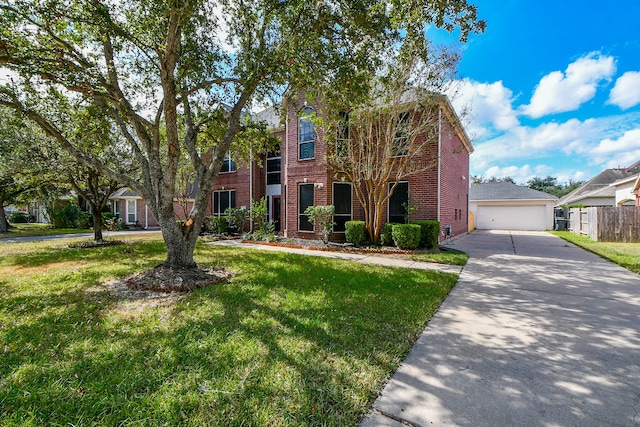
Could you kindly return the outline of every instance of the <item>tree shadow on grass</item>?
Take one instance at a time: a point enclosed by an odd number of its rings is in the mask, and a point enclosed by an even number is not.
[[[127,303],[95,290],[103,276],[97,271],[81,273],[70,291],[47,292],[44,285],[30,293],[2,294],[2,306],[6,313],[0,327],[4,350],[0,354],[0,416],[9,424],[19,424],[32,417],[36,424],[114,425],[136,422],[177,425],[353,425],[364,414],[383,380],[394,370],[433,311],[455,281],[455,275],[380,268],[330,260],[284,254],[203,250],[199,255],[201,263],[226,264],[238,274],[230,283],[198,290],[171,303],[135,310]]]

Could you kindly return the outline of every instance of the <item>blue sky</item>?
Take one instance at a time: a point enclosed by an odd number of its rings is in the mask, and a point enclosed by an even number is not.
[[[535,176],[554,176],[562,183],[572,180],[587,180],[606,168],[628,166],[640,160],[640,0],[617,0],[609,2],[583,1],[469,0],[477,5],[480,17],[488,22],[485,33],[471,36],[466,44],[459,46],[463,51],[453,104],[461,112],[465,106],[470,112],[463,120],[476,149],[471,158],[471,175],[503,177],[510,176],[519,184]],[[429,29],[427,34],[437,43],[448,44],[456,41],[456,35],[449,35],[439,30]]]

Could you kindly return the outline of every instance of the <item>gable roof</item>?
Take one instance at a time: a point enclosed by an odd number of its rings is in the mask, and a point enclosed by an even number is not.
[[[253,115],[254,118],[257,118],[257,121],[266,123],[268,129],[272,130],[276,130],[280,129],[284,127],[282,121],[283,120],[281,107],[272,106],[254,114]]]
[[[109,197],[110,199],[127,198],[133,198],[140,199],[143,198],[139,196],[136,192],[132,190],[127,187],[123,187],[116,191]]]
[[[552,201],[557,199],[556,196],[523,186],[516,185],[508,182],[499,182],[495,183],[489,183],[475,184],[470,187],[469,198],[472,201],[485,200],[547,200]]]
[[[615,186],[610,185],[615,182],[640,173],[640,160],[627,168],[618,168],[606,169],[581,186],[564,196],[558,201],[558,205],[568,205],[579,204],[578,202],[588,198],[595,197],[601,198],[608,197],[612,197],[612,206],[615,199]]]

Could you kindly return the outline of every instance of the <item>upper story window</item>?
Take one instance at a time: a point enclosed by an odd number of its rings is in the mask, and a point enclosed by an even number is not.
[[[405,156],[408,154],[409,146],[409,126],[410,112],[401,112],[397,118],[396,133],[391,153],[392,157]]]
[[[275,157],[268,157],[266,161],[266,177],[267,185],[281,184],[281,158],[279,154],[274,155],[270,154]]]
[[[338,157],[348,157],[348,149],[350,140],[349,113],[344,111],[339,113],[339,120],[337,129],[336,142],[336,153]]]
[[[310,107],[305,107],[302,112],[302,116],[299,120],[298,126],[299,140],[299,148],[298,159],[301,160],[314,158],[315,154],[315,129],[310,117],[315,111]]]
[[[225,156],[220,172],[221,173],[233,172],[237,170],[236,164],[232,159],[229,152]]]

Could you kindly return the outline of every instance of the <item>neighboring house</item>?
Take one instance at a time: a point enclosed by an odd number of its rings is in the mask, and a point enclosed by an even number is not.
[[[111,208],[111,212],[117,217],[121,219],[126,225],[137,225],[144,228],[154,227],[158,226],[158,223],[141,196],[128,188],[122,188],[110,196]]]
[[[640,173],[615,181],[611,185],[615,190],[615,206],[640,206],[640,199],[638,195],[638,190],[640,183]]]
[[[470,209],[473,214],[476,229],[519,230],[537,230],[541,231],[553,229],[554,225],[553,207],[557,198],[552,195],[526,187],[507,182],[474,184],[470,189]]]
[[[233,152],[212,189],[212,215],[223,215],[226,207],[250,207],[250,201],[266,197],[268,202],[268,218],[275,222],[277,230],[285,237],[316,238],[311,225],[304,214],[306,207],[314,205],[334,205],[336,209],[333,240],[343,240],[345,223],[350,220],[363,219],[364,213],[355,196],[351,183],[336,179],[333,171],[329,170],[324,160],[328,144],[310,120],[300,117],[300,112],[313,113],[313,107],[308,106],[298,109],[289,108],[283,121],[272,107],[257,115],[267,123],[275,136],[282,140],[280,151],[268,154],[263,162],[263,168],[258,168],[254,161],[249,165],[238,165],[233,162]],[[390,222],[405,222],[405,205],[411,198],[417,205],[417,210],[412,219],[440,220],[443,237],[446,225],[454,235],[466,233],[468,229],[468,188],[469,156],[473,148],[455,112],[446,98],[442,97],[440,104],[439,134],[433,140],[425,157],[437,153],[437,164],[431,169],[402,179],[386,207],[386,220]]]
[[[556,206],[582,206],[586,207],[607,206],[617,206],[616,191],[622,189],[617,185],[611,185],[618,181],[623,181],[633,176],[637,176],[640,172],[640,161],[626,168],[618,168],[606,169],[584,184],[558,200]]]

